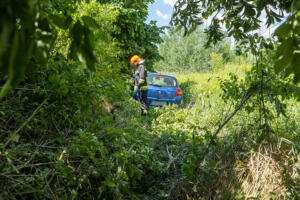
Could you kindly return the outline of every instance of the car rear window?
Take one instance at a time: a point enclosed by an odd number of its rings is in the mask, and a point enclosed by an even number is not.
[[[149,75],[148,78],[148,84],[153,86],[162,87],[167,87],[176,88],[178,87],[178,83],[176,79],[174,78],[169,77],[165,76],[157,75]]]

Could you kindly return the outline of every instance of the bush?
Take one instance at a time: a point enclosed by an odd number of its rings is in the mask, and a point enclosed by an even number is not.
[[[219,69],[221,69],[223,65],[223,61],[222,57],[218,54],[217,53],[214,53],[210,54],[210,62],[211,70],[216,71]]]
[[[168,34],[164,35],[165,39],[164,43],[160,45],[159,52],[162,55],[163,59],[155,64],[155,71],[172,72],[181,73],[202,72],[209,71],[211,67],[211,59],[210,54],[219,54],[218,60],[221,59],[217,64],[221,63],[221,64],[230,62],[233,58],[234,53],[230,48],[230,42],[227,40],[224,41],[211,46],[212,47],[204,47],[207,41],[207,37],[203,30],[199,28],[196,31],[185,37],[183,37],[183,32],[181,31],[170,30]]]

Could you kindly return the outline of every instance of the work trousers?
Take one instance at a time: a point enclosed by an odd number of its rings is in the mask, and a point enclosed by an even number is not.
[[[142,114],[145,114],[149,109],[147,101],[147,97],[148,91],[147,89],[141,89],[139,93],[139,100],[142,105],[143,109],[142,107]]]

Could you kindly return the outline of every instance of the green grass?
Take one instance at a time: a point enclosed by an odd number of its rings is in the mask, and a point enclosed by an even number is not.
[[[231,114],[239,103],[241,99],[227,101],[226,104],[222,98],[223,92],[220,86],[220,81],[226,79],[230,78],[229,73],[236,74],[238,78],[235,82],[245,84],[243,80],[247,71],[251,68],[250,64],[238,65],[227,65],[221,70],[208,73],[193,73],[179,74],[166,72],[166,73],[177,77],[183,92],[184,103],[180,108],[169,106],[157,111],[158,116],[153,119],[152,124],[152,132],[160,137],[161,147],[165,145],[172,145],[172,150],[176,153],[178,161],[177,163],[183,170],[183,176],[188,176],[191,184],[190,187],[196,188],[197,194],[204,192],[203,198],[207,199],[211,197],[207,192],[210,188],[210,184],[218,187],[219,195],[218,199],[223,199],[228,194],[232,195],[232,199],[240,198],[245,199],[250,196],[255,194],[259,199],[260,191],[256,191],[252,194],[247,190],[254,184],[261,184],[266,186],[262,189],[268,191],[276,184],[273,179],[267,180],[258,178],[255,183],[248,182],[251,178],[251,173],[260,177],[265,171],[269,171],[269,176],[276,174],[283,180],[278,187],[289,188],[292,190],[299,188],[296,183],[300,176],[290,176],[291,171],[296,170],[297,156],[300,149],[300,103],[297,99],[293,98],[282,100],[282,96],[278,96],[287,106],[286,111],[287,117],[277,115],[274,102],[270,103],[267,97],[265,100],[265,106],[268,111],[268,123],[273,131],[268,132],[260,124],[260,117],[258,96],[254,94],[249,100],[226,125],[222,130],[218,136],[218,141],[215,146],[211,147],[206,158],[206,163],[204,169],[200,167],[199,171],[194,171],[193,167],[202,153],[201,149],[210,141],[209,137],[213,134],[226,117]],[[259,158],[251,155],[264,155],[261,157],[266,157],[270,156],[272,160],[273,164],[267,163],[267,160],[260,161]],[[259,169],[254,167],[257,165],[249,165],[250,160],[256,160],[263,168]],[[284,172],[276,171],[276,165],[289,166]],[[212,177],[205,175],[204,170],[212,170],[208,173],[214,174],[217,170],[219,172]],[[187,186],[182,186],[184,191],[190,191],[188,195],[193,195],[192,189]],[[209,160],[220,164],[216,167],[210,167]],[[250,112],[245,109],[246,106],[254,107],[254,111]],[[273,192],[270,190],[275,199],[279,195],[278,191]],[[267,199],[272,197],[268,194],[264,194]],[[241,94],[234,94],[241,97],[243,91],[239,91]],[[196,193],[193,199],[199,199]],[[189,177],[189,173],[191,174],[195,173],[194,176]],[[265,152],[260,152],[263,147]],[[205,183],[200,181],[205,178]],[[247,83],[246,89],[250,86]],[[295,152],[293,155],[288,152]],[[172,180],[172,175],[168,178]],[[273,152],[271,156],[269,152]],[[224,168],[225,165],[228,169]]]
[[[202,127],[208,127],[212,130],[215,130],[216,128],[224,118],[224,115],[231,111],[233,107],[231,104],[225,104],[221,97],[223,92],[220,86],[220,80],[229,78],[229,74],[233,73],[237,75],[240,80],[245,78],[245,73],[251,68],[250,64],[236,65],[238,64],[229,64],[224,66],[224,68],[217,71],[210,72],[206,73],[194,73],[180,74],[170,73],[175,76],[176,76],[178,80],[183,91],[183,109],[186,114],[186,122],[188,119],[192,123],[197,124]]]
[[[225,103],[221,97],[223,93],[222,89],[220,87],[220,80],[229,79],[229,74],[236,74],[239,82],[242,83],[247,71],[251,70],[251,64],[244,64],[226,64],[223,69],[216,71],[205,73],[193,73],[179,74],[166,72],[166,74],[174,75],[178,80],[183,91],[183,101],[182,112],[186,114],[185,119],[191,123],[196,123],[203,127],[208,127],[214,130],[221,123],[225,116],[230,114],[234,109],[238,102],[232,101]],[[300,122],[300,103],[296,98],[292,98],[283,100],[281,101],[287,105],[287,110],[286,110],[288,118],[282,116],[276,117],[277,115],[274,103],[266,102],[265,105],[268,108],[275,119],[270,121],[272,128],[281,132],[286,128],[287,124],[291,130],[299,132]],[[235,130],[247,124],[256,123],[255,121],[258,113],[247,114],[249,113],[242,109],[237,114],[228,124],[224,129],[223,133],[231,134],[233,130]],[[252,101],[255,103],[257,97],[252,97]],[[288,138],[292,137],[288,137],[284,134]]]
[[[251,68],[250,64],[236,65],[238,64],[227,64],[229,65],[225,65],[223,69],[216,71],[205,73],[192,73],[182,74],[170,73],[173,75],[177,77],[180,83],[192,82],[194,84],[192,91],[194,95],[197,92],[208,92],[219,93],[221,92],[218,79],[220,78],[224,79],[228,78],[230,73],[234,73],[238,75],[241,79],[245,76],[245,72],[246,72]]]

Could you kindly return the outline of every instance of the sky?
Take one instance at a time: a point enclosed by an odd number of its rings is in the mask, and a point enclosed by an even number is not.
[[[174,3],[178,0],[155,0],[155,3],[149,5],[148,9],[149,13],[147,21],[148,24],[151,20],[153,20],[157,21],[157,26],[161,27],[162,26],[168,26],[170,21],[173,10]],[[263,24],[261,28],[258,32],[261,35],[265,37],[270,37],[271,35],[278,26],[280,24],[276,24],[268,28],[264,25]],[[210,19],[204,20],[204,27],[207,27],[210,23],[212,18],[208,18]],[[260,18],[263,23],[262,24],[266,21],[266,14],[264,13],[263,12]]]
[[[169,24],[173,10],[173,6],[176,1],[177,0],[156,0],[155,3],[151,4],[149,4],[149,9],[148,7],[149,13],[149,15],[147,21],[148,22],[152,20],[153,20],[157,21],[157,25],[160,26],[166,26]]]
[[[178,0],[155,0],[155,3],[149,5],[148,9],[149,13],[147,21],[147,23],[153,20],[157,21],[157,25],[160,27],[161,26],[168,26],[173,12],[173,7],[175,3]],[[208,26],[210,23],[211,19],[207,19],[209,20],[204,20],[204,26]]]

